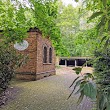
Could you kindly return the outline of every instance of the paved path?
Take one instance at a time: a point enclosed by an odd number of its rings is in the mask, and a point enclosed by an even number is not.
[[[69,87],[76,76],[72,69],[67,68],[63,68],[61,69],[57,69],[57,75],[56,75],[42,79],[37,81],[27,82],[21,82],[14,85],[14,88],[19,88],[18,91],[17,95],[15,99],[10,101],[4,106],[1,108],[0,109],[1,110],[91,110],[91,105],[90,101],[86,100],[78,107],[76,107],[77,97],[78,96],[72,95],[72,96],[68,101],[67,99],[68,97],[71,92],[72,88],[70,89]]]

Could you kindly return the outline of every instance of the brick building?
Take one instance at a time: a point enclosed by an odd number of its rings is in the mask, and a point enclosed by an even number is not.
[[[41,32],[40,33],[39,29],[35,28],[31,28],[28,32],[28,38],[26,40],[29,44],[28,48],[23,51],[21,51],[19,52],[25,55],[28,55],[29,57],[29,58],[26,64],[21,67],[17,70],[16,78],[19,79],[32,80],[36,80],[46,77],[50,76],[55,74],[55,52],[53,46],[52,48],[52,44],[49,38],[43,38]]]

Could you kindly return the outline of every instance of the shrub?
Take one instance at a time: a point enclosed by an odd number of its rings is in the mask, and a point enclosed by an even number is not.
[[[22,56],[24,55],[19,54],[13,49],[11,45],[6,46],[6,45],[3,44],[5,43],[1,43],[0,46],[0,91],[2,91],[6,89],[8,87],[9,83],[9,82],[12,78],[14,74],[16,69],[22,65],[25,61],[26,57]]]
[[[98,92],[97,97],[97,110],[110,110],[110,50],[107,48],[105,49],[96,50],[94,54],[95,56],[94,65],[94,69],[95,69],[94,73],[96,77],[97,89]]]
[[[78,105],[81,102],[85,95],[86,96],[92,99],[94,99],[96,98],[96,105],[97,105],[96,109],[99,110],[110,110],[110,51],[107,47],[104,51],[104,49],[99,49],[94,52],[94,57],[93,61],[94,73],[93,73],[95,77],[93,77],[93,75],[89,73],[87,73],[81,76],[79,76],[75,79],[70,87],[75,83],[74,89],[73,90],[69,97],[71,96],[74,91],[75,91],[76,87],[79,87],[78,91],[74,94],[79,93],[80,93],[79,99],[78,101]],[[81,71],[81,68],[77,68],[73,69],[75,70],[78,75]],[[95,84],[96,82],[96,86]]]

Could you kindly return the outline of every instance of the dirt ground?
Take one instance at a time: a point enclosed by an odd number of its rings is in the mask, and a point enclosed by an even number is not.
[[[76,106],[77,104],[78,95],[74,95],[74,93],[67,101],[67,99],[71,92],[73,88],[69,88],[72,82],[77,76],[73,70],[72,71],[72,67],[61,67],[56,69],[56,75],[48,77],[45,78],[37,81],[24,82],[22,81],[17,82],[13,82],[9,89],[7,90],[9,95],[8,94],[8,99],[5,105],[0,108],[0,110],[91,110],[92,106],[92,102],[88,98],[84,98],[83,102],[78,106]],[[91,72],[94,70],[91,68],[84,68],[82,72]]]

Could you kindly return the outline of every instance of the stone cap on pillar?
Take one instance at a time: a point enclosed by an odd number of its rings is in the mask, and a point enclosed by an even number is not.
[[[41,34],[43,33],[38,29],[40,28],[35,27],[34,28],[30,28],[29,31],[26,32],[37,32]]]

